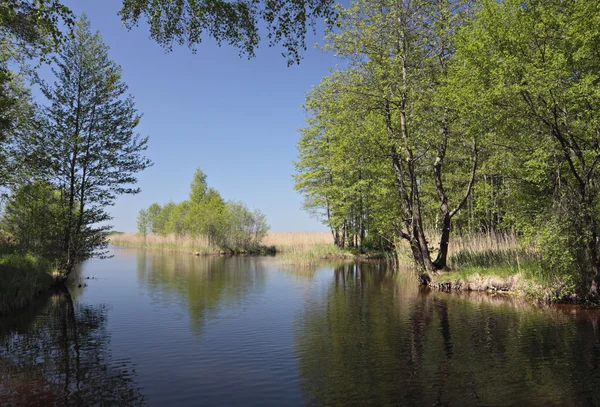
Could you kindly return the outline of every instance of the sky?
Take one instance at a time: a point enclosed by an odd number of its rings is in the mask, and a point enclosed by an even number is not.
[[[325,226],[302,210],[302,197],[293,188],[293,162],[297,157],[296,144],[299,138],[298,128],[304,125],[305,113],[302,108],[306,93],[323,78],[337,62],[333,56],[313,47],[316,42],[322,42],[323,29],[307,39],[308,48],[300,65],[288,67],[279,47],[269,48],[266,42],[261,43],[254,59],[239,57],[238,50],[226,45],[220,47],[210,38],[204,39],[194,55],[186,46],[167,52],[149,38],[149,32],[144,25],[129,31],[121,23],[118,14],[121,0],[65,0],[64,4],[68,6],[78,15],[85,11],[94,31],[99,30],[110,49],[110,58],[123,67],[123,78],[135,100],[137,109],[143,114],[138,134],[150,137],[146,156],[154,162],[153,166],[138,174],[140,194],[120,197],[109,211],[114,218],[112,224],[116,230],[135,233],[137,212],[153,203],[179,202],[187,199],[194,171],[198,166],[206,173],[209,186],[216,188],[226,200],[238,200],[265,213],[272,231],[326,231]]]

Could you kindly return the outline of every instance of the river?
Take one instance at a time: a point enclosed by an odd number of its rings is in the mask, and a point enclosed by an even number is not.
[[[461,406],[492,405],[600,405],[600,312],[573,307],[534,306],[528,302],[486,295],[449,294],[420,289],[407,271],[395,271],[381,263],[335,265],[325,264],[315,268],[282,267],[275,258],[237,257],[204,257],[137,250],[113,249],[113,259],[87,261],[76,274],[77,284],[68,292],[45,297],[18,316],[0,318],[0,405],[101,405],[208,406],[231,405],[249,406],[342,405],[440,405]]]

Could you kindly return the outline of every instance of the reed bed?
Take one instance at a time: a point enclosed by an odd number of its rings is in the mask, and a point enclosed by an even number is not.
[[[312,250],[317,246],[318,246],[317,250],[323,251],[325,247],[331,246],[335,247],[332,236],[330,232],[269,232],[263,241],[263,244],[267,246],[274,246],[278,253],[300,253]]]
[[[303,257],[314,258],[341,256],[343,252],[333,244],[332,235],[328,232],[269,232],[261,243],[266,247],[274,247],[277,253],[286,255],[291,258],[294,254],[299,260]],[[116,246],[130,248],[140,248],[144,247],[178,252],[199,252],[204,254],[219,253],[221,248],[210,245],[207,239],[203,236],[197,237],[182,236],[174,234],[162,235],[153,234],[143,235],[129,233],[110,235],[110,243]]]
[[[203,236],[196,237],[182,236],[175,234],[162,235],[154,234],[149,234],[145,236],[131,233],[122,233],[124,234],[111,235],[109,239],[111,244],[121,247],[130,248],[148,248],[178,252],[198,252],[206,254],[213,253],[219,253],[220,249],[210,245],[207,238]]]
[[[333,243],[333,238],[330,232],[269,232],[263,242],[269,246],[274,246],[279,256],[280,263],[290,265],[312,266],[320,262],[325,259],[355,259],[354,255],[346,250],[341,249]]]
[[[448,253],[448,263],[451,268],[478,267],[513,266],[518,269],[520,265],[539,261],[535,247],[520,242],[517,235],[506,233],[492,233],[490,234],[479,234],[451,237]],[[401,263],[413,262],[408,242],[402,241],[397,244],[398,257]],[[426,237],[435,250],[439,239],[439,235],[429,231]],[[433,249],[432,255],[438,254]]]

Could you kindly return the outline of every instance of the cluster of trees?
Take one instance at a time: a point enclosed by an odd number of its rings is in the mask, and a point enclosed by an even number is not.
[[[208,186],[206,181],[207,177],[198,167],[192,180],[189,199],[180,203],[170,202],[162,206],[156,203],[151,204],[147,209],[140,210],[138,218],[138,232],[145,237],[149,233],[164,235],[169,234],[174,234],[184,237],[205,237],[209,245],[224,248],[249,248],[259,246],[269,230],[266,220],[266,216],[258,210],[250,211],[243,202],[233,201],[224,201],[217,190]]]
[[[343,64],[307,95],[307,125],[301,132],[295,187],[305,195],[305,207],[328,223],[338,246],[391,246],[398,238],[409,242],[417,268],[428,272],[447,268],[447,251],[452,233],[511,231],[538,245],[545,269],[560,274],[562,280],[596,297],[600,292],[599,223],[600,99],[600,5],[596,2],[549,0],[461,0],[423,1],[356,0],[347,8],[339,8],[339,27],[328,32],[325,47],[343,59]],[[440,241],[426,241],[427,230],[436,230]]]
[[[138,193],[136,174],[152,164],[143,154],[149,139],[134,132],[141,118],[121,78],[121,67],[109,59],[108,50],[99,33],[93,33],[85,14],[75,23],[69,11],[56,2],[10,2],[0,5],[3,51],[0,69],[3,73],[0,96],[0,115],[2,122],[0,133],[0,186],[4,191],[0,228],[18,241],[18,250],[26,251],[52,262],[58,270],[69,274],[76,264],[92,256],[104,256],[107,243],[107,234],[111,228],[107,223],[112,218],[105,209],[113,204],[118,195]],[[35,101],[24,84],[23,69],[19,75],[9,68],[17,67],[20,60],[47,59],[52,66],[53,82],[47,83],[32,75],[44,97]],[[66,23],[73,26],[68,36],[55,28],[61,15]]]
[[[117,195],[137,193],[135,174],[152,164],[141,154],[146,148],[147,138],[140,138],[133,132],[140,118],[121,78],[121,68],[108,58],[108,51],[99,34],[92,34],[85,16],[76,23],[76,15],[59,0],[7,0],[0,3],[0,183],[2,202],[0,244],[18,241],[21,249],[46,258],[68,274],[77,263],[91,256],[104,256],[110,217],[105,208],[112,205]],[[169,0],[123,0],[120,16],[124,25],[131,29],[142,20],[147,21],[151,37],[169,51],[174,43],[188,45],[193,51],[206,35],[220,43],[226,42],[239,50],[241,55],[253,57],[260,41],[259,21],[266,23],[269,45],[281,44],[289,65],[300,61],[308,29],[324,18],[332,26],[335,15],[333,0],[301,0],[292,2],[246,1],[213,1],[173,2]],[[211,190],[203,205],[190,202],[190,212],[203,211],[214,205],[202,218],[211,220],[184,232],[192,234],[204,233],[215,243],[223,245],[246,245],[250,239],[246,232],[254,227],[256,242],[265,227],[263,215],[249,211],[242,203],[224,202]],[[39,80],[36,70],[46,63],[52,64],[55,82],[48,84]],[[24,79],[32,79],[39,85],[46,100],[34,101]],[[183,233],[185,228],[174,226],[173,231]],[[189,212],[176,205],[178,213]],[[172,208],[168,204],[164,209],[165,214]]]

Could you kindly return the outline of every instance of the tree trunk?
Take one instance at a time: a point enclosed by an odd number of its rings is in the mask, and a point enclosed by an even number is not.
[[[592,213],[588,214],[589,220],[588,224],[590,229],[590,236],[588,244],[589,260],[591,264],[592,278],[588,295],[589,299],[596,301],[600,299],[600,268],[598,250],[598,237],[596,231],[596,221]]]
[[[442,270],[447,269],[447,259],[449,244],[451,228],[451,218],[447,212],[443,217],[442,222],[442,231],[440,240],[439,245],[439,249],[438,254],[434,263],[434,267],[438,270]]]

